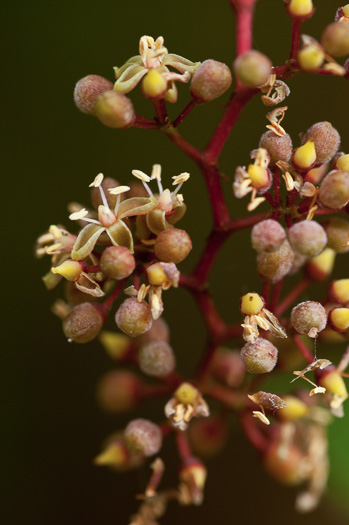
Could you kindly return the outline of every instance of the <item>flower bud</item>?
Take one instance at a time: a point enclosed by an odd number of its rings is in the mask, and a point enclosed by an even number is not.
[[[168,88],[168,83],[161,74],[156,69],[152,69],[147,73],[143,79],[142,84],[142,89],[143,93],[146,98],[153,99],[164,98],[165,95]]]
[[[304,479],[304,470],[303,466],[304,462],[304,457],[295,445],[289,445],[288,447],[284,447],[276,443],[276,444],[271,445],[264,459],[264,465],[268,473],[279,482],[284,484],[293,486],[301,483]]]
[[[108,444],[102,452],[94,459],[94,463],[99,466],[108,466],[116,469],[117,470],[124,470],[128,466],[130,455],[130,453],[127,449],[121,438]]]
[[[349,279],[341,279],[332,282],[329,288],[329,298],[335,302],[346,305],[345,304],[349,302]]]
[[[131,452],[148,457],[158,453],[162,445],[162,435],[160,427],[148,420],[139,418],[132,421],[128,424],[124,432],[124,436],[126,445]]]
[[[293,250],[307,257],[313,257],[321,253],[327,244],[327,236],[323,227],[315,221],[311,220],[304,220],[293,225],[288,231],[289,241]]]
[[[263,373],[267,373],[273,370],[277,362],[278,352],[277,348],[272,343],[265,339],[258,337],[254,343],[246,343],[241,351],[241,356],[248,372],[260,374]]]
[[[297,61],[299,66],[302,70],[309,71],[315,71],[323,65],[324,59],[324,53],[320,45],[314,43],[306,46],[299,51],[297,57]]]
[[[317,162],[324,163],[328,162],[337,152],[340,144],[340,136],[337,130],[332,126],[330,122],[325,121],[323,122],[319,122],[310,127],[305,134],[302,140],[302,144],[306,144],[308,141],[312,141],[315,145],[316,159]]]
[[[113,178],[109,177],[105,177],[102,182],[101,186],[104,192],[109,206],[112,211],[115,207],[117,199],[117,195],[110,194],[108,190],[112,188],[118,187],[120,184]],[[97,211],[99,206],[104,204],[101,195],[100,191],[98,187],[91,187],[91,201],[93,206]],[[121,194],[121,201],[123,198],[123,194]]]
[[[349,200],[349,173],[341,171],[336,170],[330,172],[321,183],[319,194],[319,198],[322,204],[327,207],[333,209],[342,208],[348,204]]]
[[[307,141],[300,147],[295,149],[292,156],[292,162],[296,169],[300,171],[305,171],[311,168],[314,164],[316,160],[316,154],[315,145],[313,141]]]
[[[168,375],[174,371],[176,363],[175,357],[172,349],[168,343],[160,341],[149,343],[141,348],[138,357],[141,370],[148,375],[158,377],[163,377]]]
[[[314,281],[321,282],[327,280],[331,274],[334,266],[336,254],[335,251],[330,248],[325,248],[319,255],[310,259],[306,266],[306,272],[309,277]]]
[[[255,293],[248,293],[241,297],[240,302],[240,310],[242,314],[246,316],[255,315],[259,313],[265,305],[265,301],[259,294]]]
[[[238,388],[243,382],[245,375],[245,366],[240,356],[240,352],[222,348],[219,348],[215,353],[210,369],[213,376],[229,387],[232,388]]]
[[[325,309],[319,302],[311,301],[307,301],[299,304],[291,310],[291,323],[293,327],[299,334],[306,335],[315,339],[321,331],[326,327],[327,321],[327,314]]]
[[[131,253],[128,248],[120,246],[112,246],[105,249],[101,256],[100,263],[101,269],[104,275],[118,280],[123,279],[131,275],[135,268],[135,261],[134,257]]]
[[[228,425],[224,419],[216,415],[212,415],[207,418],[193,420],[190,425],[188,431],[188,435],[193,453],[204,458],[211,458],[220,453],[227,441],[228,437]]]
[[[119,129],[126,128],[132,125],[135,119],[134,109],[130,99],[124,95],[113,90],[105,92],[97,98],[95,109],[95,113],[98,119],[106,126]]]
[[[349,154],[341,154],[336,160],[335,165],[337,169],[345,172],[349,173]]]
[[[156,239],[154,248],[156,257],[164,262],[171,262],[178,264],[186,258],[192,249],[192,243],[190,238],[186,231],[175,228],[170,228],[160,232]]]
[[[302,401],[298,397],[287,395],[282,397],[287,405],[287,406],[278,410],[277,415],[279,419],[286,422],[295,421],[300,419],[307,415],[309,410],[308,406]]]
[[[103,315],[99,309],[99,305],[86,302],[74,307],[70,313],[63,321],[63,332],[68,339],[77,343],[86,343],[94,339],[99,333],[103,325],[104,321]]]
[[[273,252],[279,249],[286,238],[286,233],[283,227],[276,221],[272,219],[267,219],[256,224],[252,229],[251,233],[251,237],[252,247],[258,252]]]
[[[314,9],[312,0],[286,0],[286,8],[289,14],[293,18],[298,18],[303,20],[308,18],[313,15]]]
[[[113,359],[117,361],[122,360],[127,356],[132,347],[132,341],[126,335],[109,331],[102,331],[99,337],[99,339],[109,356]]]
[[[309,182],[313,184],[313,185],[317,185],[323,178],[327,173],[328,171],[328,163],[324,164],[322,164],[316,167],[311,168],[305,175],[304,180],[304,182]]]
[[[282,244],[279,249],[273,252],[268,252],[264,251],[259,253],[257,257],[257,265],[258,273],[265,279],[271,282],[275,283],[279,281],[288,274],[292,267],[294,258],[293,252],[288,241],[286,239]]]
[[[136,347],[140,348],[144,346],[149,343],[158,341],[169,342],[169,328],[165,320],[161,317],[153,321],[151,328],[145,333],[133,339],[133,341]]]
[[[344,253],[349,250],[349,246],[345,246],[348,240],[349,232],[349,221],[336,217],[332,217],[325,225],[325,230],[327,235],[328,241],[328,247],[332,248],[336,253]]]
[[[95,106],[97,97],[101,94],[105,92],[113,89],[113,84],[107,79],[98,75],[89,75],[77,81],[74,91],[74,100],[75,104],[80,111],[87,114],[95,115]]]
[[[119,329],[131,337],[136,337],[148,331],[152,324],[151,306],[147,302],[143,301],[139,302],[136,298],[130,297],[121,304],[115,315],[115,321]]]
[[[102,408],[106,411],[112,413],[125,413],[134,410],[141,400],[143,388],[143,385],[140,378],[135,374],[126,370],[119,369],[106,373],[101,379],[97,387],[97,398]]]
[[[288,162],[291,157],[293,148],[292,144],[292,140],[289,134],[287,133],[280,137],[281,136],[276,135],[273,131],[269,130],[261,136],[259,144],[259,148],[263,148],[266,149],[270,156],[270,166],[273,167],[279,161]]]
[[[250,50],[237,57],[237,58],[234,62],[234,70],[237,77],[243,85],[254,88],[265,84],[268,80],[271,74],[272,64],[268,57],[258,51]]]
[[[345,332],[349,327],[349,308],[338,307],[331,310],[328,315],[328,321],[330,326],[336,331],[341,332]]]
[[[219,97],[230,88],[232,81],[232,76],[229,67],[223,63],[210,59],[208,59],[201,64],[193,76],[191,83],[191,94],[197,103],[203,103],[212,101]]]
[[[342,21],[338,21],[330,24],[326,27],[322,34],[321,42],[326,52],[333,57],[342,57],[349,54],[349,26],[346,22]]]

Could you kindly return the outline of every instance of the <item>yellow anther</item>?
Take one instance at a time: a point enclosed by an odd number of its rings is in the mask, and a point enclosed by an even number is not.
[[[139,170],[132,170],[132,174],[137,178],[144,182],[150,182],[151,178],[143,172]]]
[[[126,192],[130,190],[130,187],[128,186],[119,186],[114,188],[110,188],[109,187],[108,192],[113,195],[118,195]]]
[[[293,159],[295,164],[299,167],[303,169],[309,168],[312,164],[313,165],[316,159],[316,154],[315,145],[313,141],[308,141],[300,147],[295,151]]]
[[[160,164],[154,164],[152,168],[151,180],[152,179],[157,179],[155,180],[161,181],[161,171],[162,169]]]
[[[190,176],[190,174],[186,172],[180,174],[176,176],[174,176],[172,177],[173,181],[173,185],[177,185],[184,182],[188,180]]]
[[[83,208],[78,211],[74,212],[69,215],[69,219],[75,221],[73,220],[78,220],[82,219],[88,215],[88,211],[84,208]]]
[[[55,225],[51,225],[49,229],[49,233],[56,239],[59,239],[62,235],[62,233],[59,228]]]
[[[241,297],[240,305],[240,309],[242,314],[247,315],[256,315],[261,311],[265,304],[263,298],[259,294],[255,293],[248,293]]]
[[[64,261],[62,264],[57,267],[52,267],[51,269],[52,273],[61,275],[62,276],[69,281],[75,281],[80,275],[82,271],[82,268],[79,262],[71,260],[67,260],[69,261]]]

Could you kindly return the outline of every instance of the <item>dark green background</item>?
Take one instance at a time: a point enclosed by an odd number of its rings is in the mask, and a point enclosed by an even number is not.
[[[0,507],[2,525],[99,525],[124,524],[135,509],[134,493],[143,492],[148,470],[119,476],[91,464],[104,438],[127,422],[126,418],[116,421],[100,411],[95,400],[95,382],[112,366],[98,342],[84,346],[69,345],[62,334],[59,321],[48,311],[57,292],[46,293],[40,276],[48,270],[49,260],[36,261],[33,256],[34,239],[52,223],[68,224],[66,203],[74,199],[89,206],[88,184],[99,171],[126,184],[133,168],[148,172],[155,161],[163,165],[164,181],[184,170],[193,174],[184,191],[189,210],[182,224],[192,236],[195,250],[182,268],[188,269],[195,263],[211,223],[206,191],[196,166],[156,132],[136,130],[114,131],[77,112],[71,98],[76,80],[92,72],[113,79],[113,68],[138,52],[138,41],[141,34],[162,35],[169,50],[196,61],[212,58],[231,64],[234,56],[233,16],[227,1],[139,1],[46,0],[2,2],[2,20],[7,54],[3,63],[1,116],[3,125],[2,184],[3,218],[2,293],[3,315],[3,408],[1,412],[3,466],[1,470],[6,504]],[[174,505],[163,523],[251,523],[318,524],[347,522],[340,509],[347,504],[348,479],[348,420],[336,421],[331,430],[331,502],[323,503],[317,512],[307,517],[295,517],[293,510],[294,491],[281,488],[264,475],[254,452],[236,430],[224,454],[209,465],[206,502],[201,509],[179,509]],[[343,149],[348,151],[348,84],[345,80],[307,75],[292,79],[285,126],[297,145],[297,135],[316,121],[330,120],[342,134]],[[225,320],[238,320],[237,301],[242,291],[261,288],[254,267],[254,257],[245,231],[231,239],[221,253],[211,279]],[[166,292],[166,317],[173,331],[172,341],[182,371],[192,371],[200,355],[205,336],[205,328],[186,291]],[[281,0],[259,0],[256,16],[254,47],[268,54],[276,65],[285,60],[289,49],[291,22],[285,14]],[[243,114],[223,153],[221,166],[230,179],[237,164],[245,164],[265,125],[265,107],[256,99]],[[181,129],[184,135],[203,148],[221,114],[227,96],[216,102],[196,109]],[[305,32],[319,38],[323,27],[333,19],[338,2],[318,0],[316,16],[305,25]],[[232,197],[230,181],[225,186],[233,216],[245,213],[243,204]],[[133,97],[139,113],[153,117],[151,105],[142,101],[138,88]],[[187,87],[180,85],[179,104],[169,109],[174,117],[188,100]],[[172,460],[166,482],[170,483],[176,469]],[[171,443],[167,452],[169,457],[176,457]],[[308,297],[315,298],[318,291],[313,289]],[[342,278],[346,263],[342,258]],[[153,411],[162,414],[158,404]]]

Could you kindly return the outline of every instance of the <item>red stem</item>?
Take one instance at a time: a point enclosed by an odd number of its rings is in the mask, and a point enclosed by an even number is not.
[[[290,59],[296,59],[298,54],[299,48],[301,31],[302,25],[302,21],[298,19],[293,19],[292,24],[292,39],[291,46]]]
[[[186,433],[181,431],[177,431],[176,434],[176,439],[177,449],[182,462],[184,463],[189,459],[193,456],[192,455]]]
[[[214,224],[216,228],[223,229],[225,225],[229,223],[230,219],[230,215],[226,205],[220,181],[220,174],[217,167],[207,165],[205,162],[201,167],[205,180],[210,198],[213,216]]]
[[[293,338],[293,340],[302,354],[304,358],[309,362],[307,363],[311,363],[314,361],[314,357],[310,352],[306,345],[305,344],[298,335],[294,335]]]
[[[121,280],[116,287],[111,293],[101,306],[103,307],[103,310],[108,311],[112,307],[114,302],[122,290],[127,280],[127,278],[122,280]]]
[[[183,110],[173,122],[172,124],[174,128],[177,128],[183,121],[196,105],[196,103],[194,99],[191,99],[189,103],[187,105]]]
[[[158,100],[154,100],[153,103],[157,118],[160,124],[166,124],[167,121],[168,123],[168,117],[165,103],[164,99],[160,99]]]
[[[243,53],[251,49],[252,45],[252,35],[253,23],[254,7],[257,0],[229,0],[235,13],[236,19],[236,55],[238,56]]]
[[[215,164],[241,112],[245,106],[251,99],[254,95],[258,93],[259,91],[255,89],[249,89],[246,88],[235,91],[223,116],[206,148],[204,153],[206,162],[210,164]]]
[[[177,130],[172,126],[164,127],[163,131],[172,142],[181,150],[200,165],[202,161],[202,153],[191,144],[184,139]]]
[[[310,284],[311,280],[305,277],[299,282],[283,300],[278,306],[275,310],[275,315],[279,318],[283,313],[283,312],[289,308],[294,302],[306,289]]]
[[[152,120],[149,119],[145,117],[138,115],[136,115],[136,119],[134,123],[133,122],[133,127],[144,129],[158,129],[158,124]]]
[[[273,313],[279,300],[284,280],[283,279],[276,283],[273,290],[271,302],[270,307],[270,308]]]
[[[240,418],[240,422],[243,430],[248,439],[253,446],[259,451],[264,454],[267,450],[269,445],[267,438],[262,434],[256,424],[256,420],[254,419],[249,411],[246,411],[241,414]]]
[[[199,261],[192,275],[196,279],[198,288],[205,285],[209,274],[216,258],[223,244],[228,237],[231,232],[225,232],[217,231],[213,230],[210,235],[207,241],[205,248]]]

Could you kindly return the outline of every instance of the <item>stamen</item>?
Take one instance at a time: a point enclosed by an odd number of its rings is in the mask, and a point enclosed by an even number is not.
[[[103,180],[104,176],[102,173],[99,173],[95,178],[93,182],[88,186],[91,187],[99,187],[101,184]]]
[[[130,190],[130,187],[126,186],[119,186],[117,187],[108,189],[109,193],[113,195],[117,195],[116,206],[115,204],[114,213],[116,216],[120,205],[121,198],[121,194],[126,192]]]
[[[173,181],[173,185],[177,185],[177,187],[173,193],[172,191],[172,197],[176,196],[176,195],[179,191],[184,183],[184,182],[188,180],[190,176],[190,174],[185,172],[186,173],[181,173],[180,175],[172,177]]]
[[[75,220],[79,220],[85,218],[88,214],[89,212],[84,208],[80,209],[80,210],[69,215],[69,219],[75,221]]]
[[[49,229],[50,234],[52,234],[55,239],[59,239],[62,235],[62,233],[60,229],[55,225],[51,225]]]
[[[163,191],[163,187],[161,181],[161,165],[159,164],[154,164],[152,169],[151,180],[156,179],[157,181],[159,191],[160,195]]]
[[[132,174],[137,178],[139,179],[143,182],[150,182],[151,180],[151,178],[143,172],[139,170],[132,170]]]

